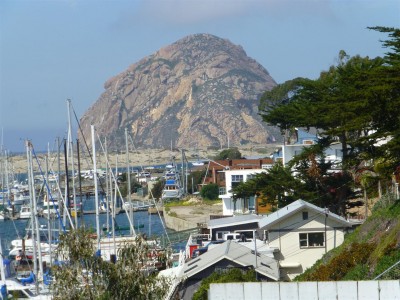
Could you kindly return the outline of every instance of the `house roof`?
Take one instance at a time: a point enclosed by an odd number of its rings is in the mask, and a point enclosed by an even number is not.
[[[244,267],[246,266],[250,266],[254,267],[256,261],[254,251],[234,241],[229,240],[212,248],[198,257],[185,263],[181,272],[180,275],[189,278],[202,271],[214,265],[221,260],[226,259],[236,263]],[[260,253],[257,253],[257,266],[255,267],[255,271],[273,280],[279,280],[279,268],[278,263],[275,259]]]
[[[264,217],[262,216],[251,214],[247,214],[249,215],[235,215],[231,217],[221,218],[217,219],[213,219],[208,222],[208,228],[211,229],[224,227],[228,226],[232,226],[251,223],[252,222],[258,222]]]
[[[327,212],[329,218],[333,219],[347,227],[351,227],[352,225],[351,223],[342,217],[310,203],[303,200],[298,200],[282,208],[275,212],[263,217],[259,222],[259,228],[269,227],[282,220],[306,208],[314,211],[321,214],[325,214]]]

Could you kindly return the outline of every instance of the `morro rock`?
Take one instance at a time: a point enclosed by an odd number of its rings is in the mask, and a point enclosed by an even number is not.
[[[85,113],[80,121],[82,130],[87,140],[90,140],[90,125],[94,125],[98,134],[103,140],[106,136],[108,146],[110,150],[124,149],[124,132],[126,128],[135,145],[139,147],[167,148],[171,146],[188,148],[213,146],[218,147],[226,146],[228,142],[232,146],[249,143],[254,144],[265,144],[275,139],[278,132],[276,128],[268,127],[262,120],[258,113],[259,97],[267,90],[273,88],[276,84],[265,68],[247,55],[241,46],[234,45],[230,41],[208,34],[196,34],[185,37],[130,66],[127,70],[105,82],[105,91],[95,103]]]

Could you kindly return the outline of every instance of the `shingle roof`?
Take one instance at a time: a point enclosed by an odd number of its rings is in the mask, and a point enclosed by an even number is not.
[[[201,271],[206,269],[211,266],[224,259],[229,260],[243,266],[254,266],[256,261],[254,251],[234,241],[229,240],[210,249],[205,253],[194,259],[185,263],[181,272],[182,275],[189,278]],[[279,280],[279,269],[278,262],[274,259],[258,252],[257,257],[257,266],[255,267],[255,271],[273,280]]]
[[[295,213],[304,209],[305,208],[313,210],[321,214],[325,214],[326,210],[310,203],[303,200],[298,200],[282,208],[275,212],[263,217],[259,222],[259,228],[262,228],[270,226],[283,219]],[[349,227],[353,225],[348,221],[342,217],[338,215],[331,212],[327,211],[328,217],[332,218],[343,225]]]
[[[208,222],[208,228],[212,229],[217,228],[223,227],[230,226],[245,224],[253,222],[257,222],[263,218],[263,216],[256,215],[252,214],[247,214],[249,215],[235,215],[231,217],[213,219]]]

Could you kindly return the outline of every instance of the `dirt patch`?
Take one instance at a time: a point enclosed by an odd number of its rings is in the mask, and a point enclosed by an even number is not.
[[[192,206],[176,206],[170,207],[170,213],[176,214],[176,217],[186,220],[193,223],[207,223],[210,219],[210,215],[222,215],[222,204],[212,205],[199,204]]]

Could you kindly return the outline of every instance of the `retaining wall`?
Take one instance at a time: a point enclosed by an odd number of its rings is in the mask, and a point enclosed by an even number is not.
[[[163,215],[165,222],[166,227],[170,229],[172,229],[176,231],[181,231],[196,228],[197,226],[198,225],[180,218],[174,217],[167,214],[164,209]]]

